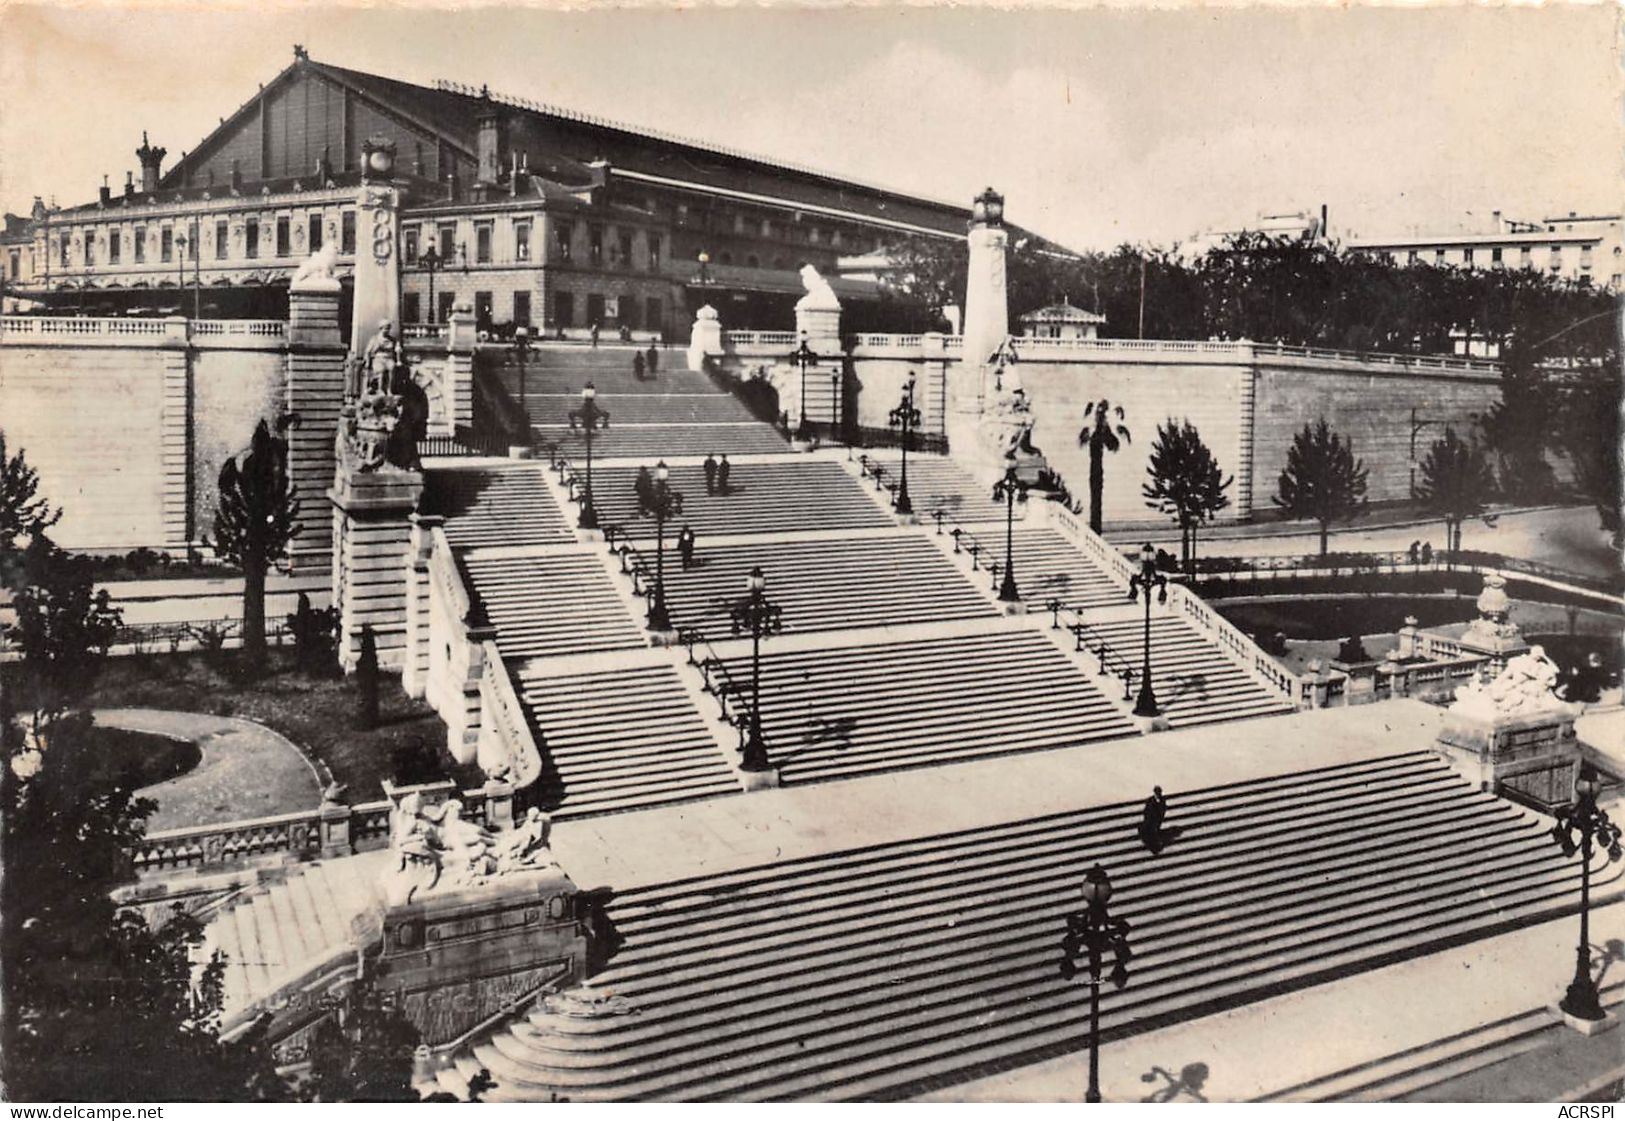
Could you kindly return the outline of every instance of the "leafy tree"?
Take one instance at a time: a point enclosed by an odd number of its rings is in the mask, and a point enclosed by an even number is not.
[[[1084,416],[1085,423],[1078,436],[1080,446],[1089,448],[1089,525],[1098,534],[1102,529],[1104,454],[1117,452],[1122,444],[1131,441],[1130,431],[1120,422],[1126,417],[1121,406],[1113,406],[1104,398],[1086,405]],[[1113,413],[1118,423],[1113,424]]]
[[[1223,493],[1232,483],[1234,478],[1224,478],[1215,458],[1188,420],[1176,421],[1171,418],[1158,429],[1148,468],[1149,482],[1141,487],[1148,506],[1174,517],[1182,532],[1182,558],[1187,572],[1194,574],[1197,532],[1200,525],[1228,506],[1231,500]]]
[[[1534,366],[1508,365],[1501,379],[1502,398],[1492,406],[1484,421],[1486,440],[1498,459],[1500,487],[1504,493],[1518,499],[1542,499],[1552,492],[1555,482],[1552,469],[1545,452],[1552,445],[1558,422],[1558,391],[1549,375]]]
[[[192,957],[202,937],[199,922],[179,913],[158,927],[112,901],[111,890],[130,875],[130,853],[141,838],[152,801],[134,798],[128,786],[94,765],[90,718],[74,714],[52,722],[41,751],[13,725],[6,725],[4,761],[0,768],[0,846],[5,858],[0,883],[0,964],[6,979],[6,1000],[0,1008],[0,1035],[8,1098],[26,1100],[162,1101],[181,1096],[197,1100],[279,1100],[283,1091],[268,1052],[256,1036],[227,1045],[218,1042],[222,965],[207,963],[195,978]]]
[[[1615,549],[1620,548],[1625,539],[1622,529],[1622,473],[1621,456],[1625,454],[1621,421],[1622,385],[1615,365],[1612,376],[1595,376],[1587,379],[1571,393],[1562,413],[1577,489],[1597,508],[1602,528],[1608,532]]]
[[[244,598],[242,640],[245,663],[252,669],[263,665],[266,653],[264,618],[265,583],[268,572],[282,559],[290,542],[297,536],[298,497],[288,475],[288,448],[285,439],[273,435],[263,419],[256,425],[249,450],[224,462],[219,477],[219,498],[214,524],[214,547],[220,555],[241,568],[244,576]]]
[[[357,727],[362,730],[369,730],[377,727],[379,719],[379,666],[375,639],[371,626],[365,623],[362,628],[356,674],[358,693]]]
[[[34,538],[21,557],[22,586],[12,601],[17,620],[5,631],[8,643],[21,654],[20,660],[5,667],[4,691],[10,694],[9,708],[24,715],[29,736],[37,737],[88,693],[121,622],[121,611],[111,605],[108,591],[95,589],[88,560],[65,554],[42,535]]]
[[[1461,525],[1464,520],[1483,511],[1492,492],[1493,478],[1481,449],[1458,438],[1452,426],[1446,426],[1443,437],[1433,443],[1420,466],[1421,479],[1417,487],[1418,497],[1429,510],[1442,518],[1446,526],[1446,546],[1449,551],[1459,551],[1461,544]]]
[[[61,518],[61,510],[53,510],[45,499],[38,496],[38,474],[27,465],[23,451],[19,449],[15,456],[8,456],[4,432],[0,429],[0,583],[11,586],[4,578],[13,572],[15,558],[26,542],[19,543],[20,538],[37,539]]]
[[[1350,520],[1364,505],[1367,486],[1367,470],[1353,453],[1351,441],[1345,441],[1329,427],[1323,417],[1313,425],[1307,424],[1296,436],[1288,451],[1286,468],[1280,475],[1274,503],[1293,517],[1313,519],[1319,524],[1320,555],[1327,554],[1329,525],[1333,522]]]
[[[353,1000],[345,1010],[342,1027],[334,1018],[326,1021],[317,1029],[311,1050],[311,1071],[304,1093],[313,1100],[324,1102],[417,1102],[421,1098],[412,1084],[414,1052],[421,1039],[418,1030],[397,1008],[387,1007],[369,996]]]

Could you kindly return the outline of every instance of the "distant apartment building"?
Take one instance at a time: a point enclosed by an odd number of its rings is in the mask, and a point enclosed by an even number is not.
[[[1474,269],[1524,269],[1586,283],[1619,292],[1625,279],[1625,259],[1620,214],[1580,214],[1571,210],[1566,216],[1546,217],[1537,222],[1514,220],[1495,210],[1485,229],[1445,233],[1419,233],[1390,237],[1351,237],[1346,244],[1352,250],[1383,255],[1397,264],[1422,264]]]

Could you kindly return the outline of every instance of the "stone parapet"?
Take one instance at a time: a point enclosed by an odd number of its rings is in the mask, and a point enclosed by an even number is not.
[[[406,587],[412,527],[409,518],[423,489],[421,472],[341,470],[329,495],[333,510],[334,547],[332,601],[340,610],[339,659],[346,672],[353,671],[359,657],[362,627],[369,625],[375,638],[380,668],[402,671],[407,659],[406,624]]]
[[[1581,756],[1574,726],[1577,709],[1557,701],[1545,711],[1501,717],[1449,710],[1436,739],[1435,749],[1481,789],[1496,793],[1509,793],[1518,800],[1546,807],[1558,806],[1571,800]]]

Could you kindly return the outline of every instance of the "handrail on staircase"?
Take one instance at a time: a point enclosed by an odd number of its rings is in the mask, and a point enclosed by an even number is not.
[[[972,559],[972,572],[980,569],[979,557],[985,547],[969,529],[960,524],[952,513],[939,508],[933,515],[937,520],[938,534],[941,534],[944,521],[953,523],[948,535],[952,537],[954,546],[953,550],[956,555],[963,551],[969,553]],[[997,564],[996,560],[988,567],[993,567]]]
[[[618,557],[622,573],[632,578],[634,593],[641,597],[646,597],[652,593],[653,579],[648,561],[632,542],[626,528],[618,523],[602,527],[609,553]]]
[[[703,691],[717,698],[719,704],[721,719],[735,728],[739,738],[739,750],[744,751],[749,714],[744,712],[735,712],[729,698],[743,695],[743,687],[733,679],[724,660],[718,655],[707,636],[699,628],[678,626],[677,639],[685,648],[689,665],[700,670],[703,680]],[[696,658],[694,649],[703,646],[702,657]]]
[[[857,460],[860,466],[860,478],[874,478],[876,486],[876,491],[889,491],[895,497],[899,484],[895,482],[888,482],[885,478],[889,473],[886,466],[877,459],[871,460],[866,453],[857,456]]]
[[[1052,613],[1052,629],[1061,629],[1064,625],[1073,635],[1076,643],[1075,652],[1090,652],[1099,659],[1101,676],[1109,674],[1121,678],[1124,688],[1123,700],[1127,702],[1133,698],[1133,687],[1139,671],[1130,659],[1112,647],[1105,637],[1083,620],[1078,610],[1057,599],[1050,599],[1044,607]],[[1062,614],[1071,615],[1071,622],[1063,624]]]

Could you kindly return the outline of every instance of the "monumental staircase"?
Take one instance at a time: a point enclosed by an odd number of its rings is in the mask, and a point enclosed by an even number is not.
[[[610,415],[610,427],[594,436],[594,457],[609,460],[648,458],[651,462],[663,456],[722,454],[737,456],[788,452],[787,440],[773,427],[758,422],[738,399],[703,373],[687,370],[684,352],[659,349],[656,372],[638,379],[633,372],[634,355],[647,355],[647,349],[616,344],[594,347],[544,345],[530,350],[522,378],[519,365],[511,354],[495,369],[503,387],[528,413],[537,443],[555,446],[572,459],[586,454],[583,434],[571,428],[568,414],[581,406],[581,390],[590,381],[596,390],[596,404]]]
[[[781,782],[798,783],[1131,737],[1143,730],[1130,711],[1142,651],[1125,560],[1053,502],[1022,502],[1011,540],[1024,617],[998,600],[1007,514],[964,468],[941,456],[911,455],[907,471],[916,517],[902,519],[891,509],[902,471],[897,456],[844,451],[738,456],[726,484],[708,492],[700,458],[718,442],[689,438],[726,429],[777,435],[766,423],[739,419],[738,402],[698,373],[662,368],[653,379],[633,377],[630,348],[559,347],[534,355],[524,380],[529,404],[578,405],[557,387],[593,378],[601,405],[627,402],[609,432],[635,431],[644,456],[627,459],[595,440],[591,485],[600,531],[585,533],[574,526],[587,487],[586,458],[568,443],[547,447],[550,462],[432,461],[427,510],[442,517],[446,553],[432,564],[450,592],[455,638],[492,644],[545,764],[545,805],[563,815],[619,811],[740,790],[739,755],[750,710],[750,643],[731,624],[749,572],[762,570],[784,630],[766,641],[761,669],[762,724]],[[1265,657],[1214,615],[1176,601],[1155,611],[1153,676],[1173,726],[1284,712],[1296,706],[1290,682],[1268,679]],[[659,456],[684,504],[663,526],[639,508],[635,479]],[[628,657],[638,684],[653,700],[650,714],[603,701]],[[462,713],[465,739],[480,719],[471,681],[437,691]],[[662,586],[672,632],[646,630],[656,584]],[[693,563],[685,568],[675,546],[685,526],[697,536]],[[517,394],[517,369],[510,364],[502,373]]]
[[[1128,987],[1101,989],[1103,1037],[1108,1041],[1569,914],[1577,897],[1578,867],[1560,854],[1539,817],[1470,787],[1433,756],[1417,752],[1174,794],[1168,826],[1179,831],[1155,857],[1136,838],[1139,804],[1115,804],[943,835],[921,837],[627,890],[608,904],[620,949],[587,986],[606,1013],[583,1017],[547,1000],[458,1055],[441,1077],[454,1090],[482,1067],[491,1073],[500,1100],[887,1100],[1085,1048],[1087,990],[1061,981],[1056,968],[1065,915],[1079,908],[1080,870],[1099,860],[1112,870],[1113,913],[1132,922]],[[1622,894],[1617,871],[1593,889],[1599,902]]]

